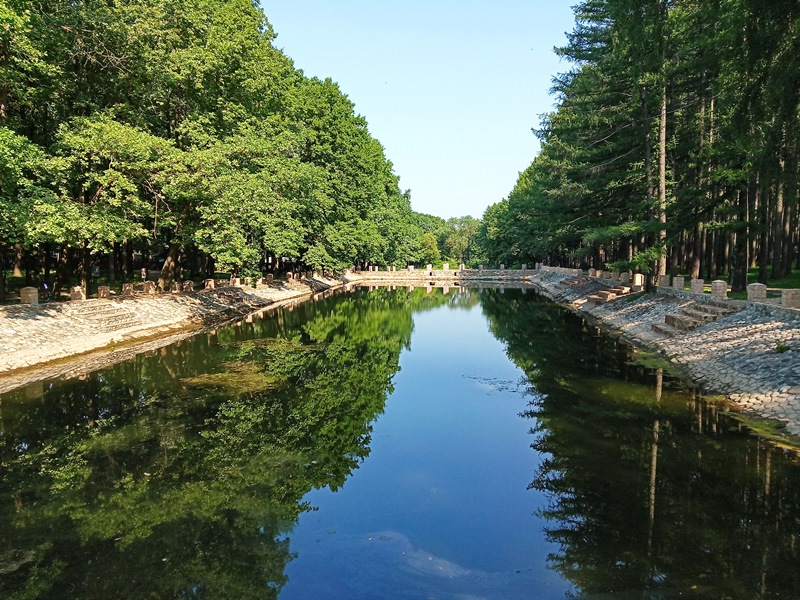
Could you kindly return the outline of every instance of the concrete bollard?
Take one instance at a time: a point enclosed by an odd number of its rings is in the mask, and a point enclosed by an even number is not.
[[[125,297],[130,297],[134,295],[134,284],[132,283],[123,283],[122,286],[122,296]]]
[[[727,300],[727,282],[722,280],[714,280],[712,283],[712,298],[716,300]]]
[[[99,299],[108,299],[110,296],[110,287],[108,286],[98,286],[97,297]]]
[[[86,300],[86,294],[84,288],[80,286],[75,286],[71,288],[70,295],[70,300],[73,301]]]
[[[209,289],[215,289],[215,280],[213,279],[206,279],[204,282],[204,289],[208,290]]]
[[[657,284],[659,288],[666,288],[671,287],[671,278],[669,274],[665,275],[659,275],[657,280]]]
[[[191,281],[185,281],[183,284],[183,288],[182,288],[184,292],[193,292],[194,290],[194,282],[190,280]]]
[[[800,308],[800,289],[784,289],[782,292],[782,306],[789,308]]]
[[[21,304],[34,305],[38,305],[38,289],[35,287],[23,287],[20,291],[20,300]]]
[[[693,293],[702,294],[704,293],[704,280],[702,279],[693,278],[690,281],[691,290]]]
[[[767,298],[767,286],[763,284],[759,283],[755,283],[747,285],[747,294],[748,302],[766,302]]]
[[[672,282],[672,286],[674,289],[683,290],[685,286],[685,277],[681,276],[677,276],[673,278]]]

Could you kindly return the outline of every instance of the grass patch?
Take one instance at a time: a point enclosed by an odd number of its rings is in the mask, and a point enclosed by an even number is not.
[[[628,363],[635,366],[640,366],[647,369],[654,370],[662,369],[665,374],[672,377],[679,377],[681,373],[679,369],[671,362],[666,358],[658,354],[638,349],[636,349]]]
[[[794,439],[785,432],[786,425],[782,422],[774,419],[769,419],[756,417],[740,412],[729,412],[727,415],[737,421],[749,430],[751,434],[768,441],[781,448],[795,452],[800,452],[800,440]]]

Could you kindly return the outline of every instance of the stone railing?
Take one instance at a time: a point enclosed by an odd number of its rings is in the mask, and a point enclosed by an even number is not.
[[[685,291],[685,277],[671,277],[667,275],[661,275],[658,280],[658,293],[670,293],[674,295],[702,295],[707,298],[705,291],[705,281],[701,279],[690,279],[691,292]],[[767,303],[767,286],[759,283],[755,283],[747,285],[747,302],[752,303]],[[784,308],[800,309],[800,289],[782,289],[780,306]],[[728,283],[723,280],[713,280],[711,284],[711,299],[723,301],[728,299]]]

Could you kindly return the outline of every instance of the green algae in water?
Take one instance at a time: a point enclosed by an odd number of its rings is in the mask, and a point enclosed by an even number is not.
[[[264,372],[264,367],[255,363],[239,362],[223,363],[224,370],[216,373],[206,373],[182,379],[182,382],[191,387],[210,387],[221,388],[231,393],[248,394],[269,390],[278,387],[284,380],[270,375]]]

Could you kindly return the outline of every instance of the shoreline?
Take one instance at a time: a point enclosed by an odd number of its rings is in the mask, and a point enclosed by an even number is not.
[[[347,273],[339,280],[315,278],[248,287],[226,287],[183,294],[140,295],[132,299],[91,300],[53,305],[13,306],[0,309],[0,394],[43,379],[78,376],[114,364],[260,312],[309,298],[318,293],[350,285],[408,285],[429,287],[490,286],[531,288],[556,303],[588,317],[632,345],[663,357],[691,382],[702,387],[705,393],[723,395],[732,407],[751,418],[779,421],[782,435],[800,441],[800,311],[730,300],[726,304],[733,312],[671,338],[653,329],[653,325],[709,299],[672,290],[624,295],[596,305],[586,299],[612,287],[611,281],[545,269],[532,271],[499,270],[438,273],[434,272],[369,272]]]
[[[0,308],[0,394],[45,379],[80,376],[207,331],[235,322],[251,315],[308,299],[341,286],[342,282],[320,278],[308,280],[294,280],[250,287],[225,287],[181,294],[138,295],[133,298],[120,298],[27,306],[17,305]]]

